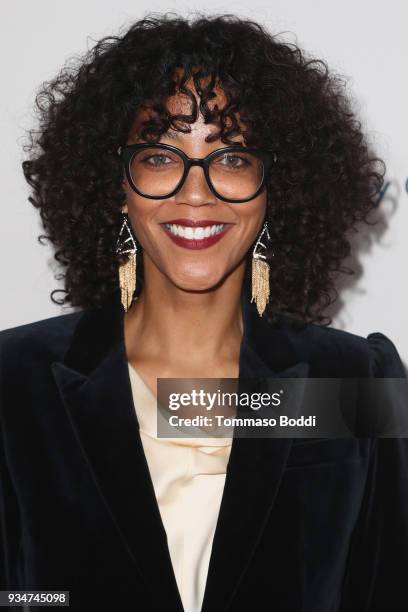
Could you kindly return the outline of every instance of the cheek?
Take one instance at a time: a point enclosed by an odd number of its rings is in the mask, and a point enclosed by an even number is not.
[[[266,199],[262,198],[261,200],[252,203],[252,206],[247,205],[245,209],[239,211],[240,223],[243,234],[245,234],[245,238],[251,242],[255,240],[261,229],[265,218],[266,208]]]
[[[145,237],[150,235],[157,224],[154,220],[154,217],[157,212],[157,203],[151,201],[146,203],[146,200],[141,198],[136,194],[127,197],[128,213],[134,232],[139,240],[143,243]]]

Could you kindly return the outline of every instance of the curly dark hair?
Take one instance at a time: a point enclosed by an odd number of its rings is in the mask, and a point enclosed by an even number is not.
[[[174,13],[150,14],[126,29],[123,35],[104,37],[82,56],[67,62],[55,78],[42,84],[36,98],[36,108],[39,113],[39,130],[29,130],[28,159],[23,162],[23,172],[33,192],[29,200],[40,212],[46,238],[56,247],[54,257],[65,268],[65,289],[51,292],[52,302],[86,308],[102,306],[109,294],[118,289],[118,266],[123,257],[116,255],[115,249],[125,197],[122,185],[123,171],[116,147],[126,141],[139,107],[148,100],[156,115],[144,124],[142,137],[153,142],[170,127],[186,132],[197,117],[197,103],[184,84],[192,75],[200,101],[199,108],[206,121],[219,121],[219,136],[224,143],[231,144],[230,137],[240,133],[236,112],[245,126],[244,138],[246,146],[261,146],[277,152],[278,160],[267,180],[267,217],[271,238],[268,254],[272,297],[265,316],[275,322],[279,313],[299,320],[324,323],[323,310],[337,298],[333,275],[338,272],[355,273],[340,263],[351,251],[347,234],[360,220],[365,222],[381,191],[385,170],[383,161],[372,156],[344,86],[344,78],[329,71],[325,61],[308,57],[296,44],[282,41],[256,22],[228,14],[211,16],[198,14],[188,20]],[[192,115],[170,115],[165,108],[166,98],[176,92],[176,85],[191,99]],[[223,109],[209,110],[207,102],[214,97],[213,87],[218,78],[227,100]],[[57,302],[52,295],[61,290],[67,295]],[[182,78],[175,76],[175,68],[182,66]],[[199,80],[210,76],[206,87]],[[136,290],[137,295],[143,281],[141,277]]]

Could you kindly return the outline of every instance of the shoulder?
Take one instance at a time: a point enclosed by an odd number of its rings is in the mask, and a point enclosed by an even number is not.
[[[337,372],[336,375],[347,376],[401,377],[406,379],[407,373],[397,348],[392,339],[383,333],[378,331],[372,332],[364,336],[330,326],[325,326],[314,323],[304,323],[289,317],[283,317],[280,324],[284,327],[301,357],[312,364],[319,364],[329,372]],[[325,374],[329,377],[333,374]]]
[[[69,343],[75,328],[81,316],[83,311],[78,311],[47,318],[29,323],[5,329],[0,332],[0,359],[3,363],[7,361],[21,358],[26,362],[31,359],[56,359],[61,357],[64,353]]]

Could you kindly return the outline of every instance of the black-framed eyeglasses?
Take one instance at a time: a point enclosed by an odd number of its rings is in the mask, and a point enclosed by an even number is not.
[[[139,143],[119,146],[117,152],[123,162],[128,182],[135,192],[144,197],[155,199],[161,199],[168,198],[176,194],[182,187],[191,167],[197,165],[202,167],[210,190],[217,198],[234,203],[246,202],[256,197],[263,189],[266,177],[270,169],[277,159],[276,154],[259,148],[249,148],[237,145],[220,148],[213,151],[204,158],[191,158],[175,146],[163,143],[152,144],[148,143]]]

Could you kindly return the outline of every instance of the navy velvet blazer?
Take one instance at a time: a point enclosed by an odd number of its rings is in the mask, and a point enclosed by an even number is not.
[[[5,330],[0,333],[1,457],[0,517],[1,521],[0,590],[70,590],[70,611],[183,612],[164,531],[141,441],[132,398],[123,333],[123,311],[117,291],[102,308],[81,310]],[[408,610],[408,438],[286,438],[262,439],[234,437],[212,550],[202,612],[395,612]],[[245,296],[243,300],[244,332],[240,354],[240,377],[406,377],[405,371],[394,344],[382,333],[372,333],[366,338],[333,328],[310,324],[295,330],[284,316],[278,326],[269,325]]]

